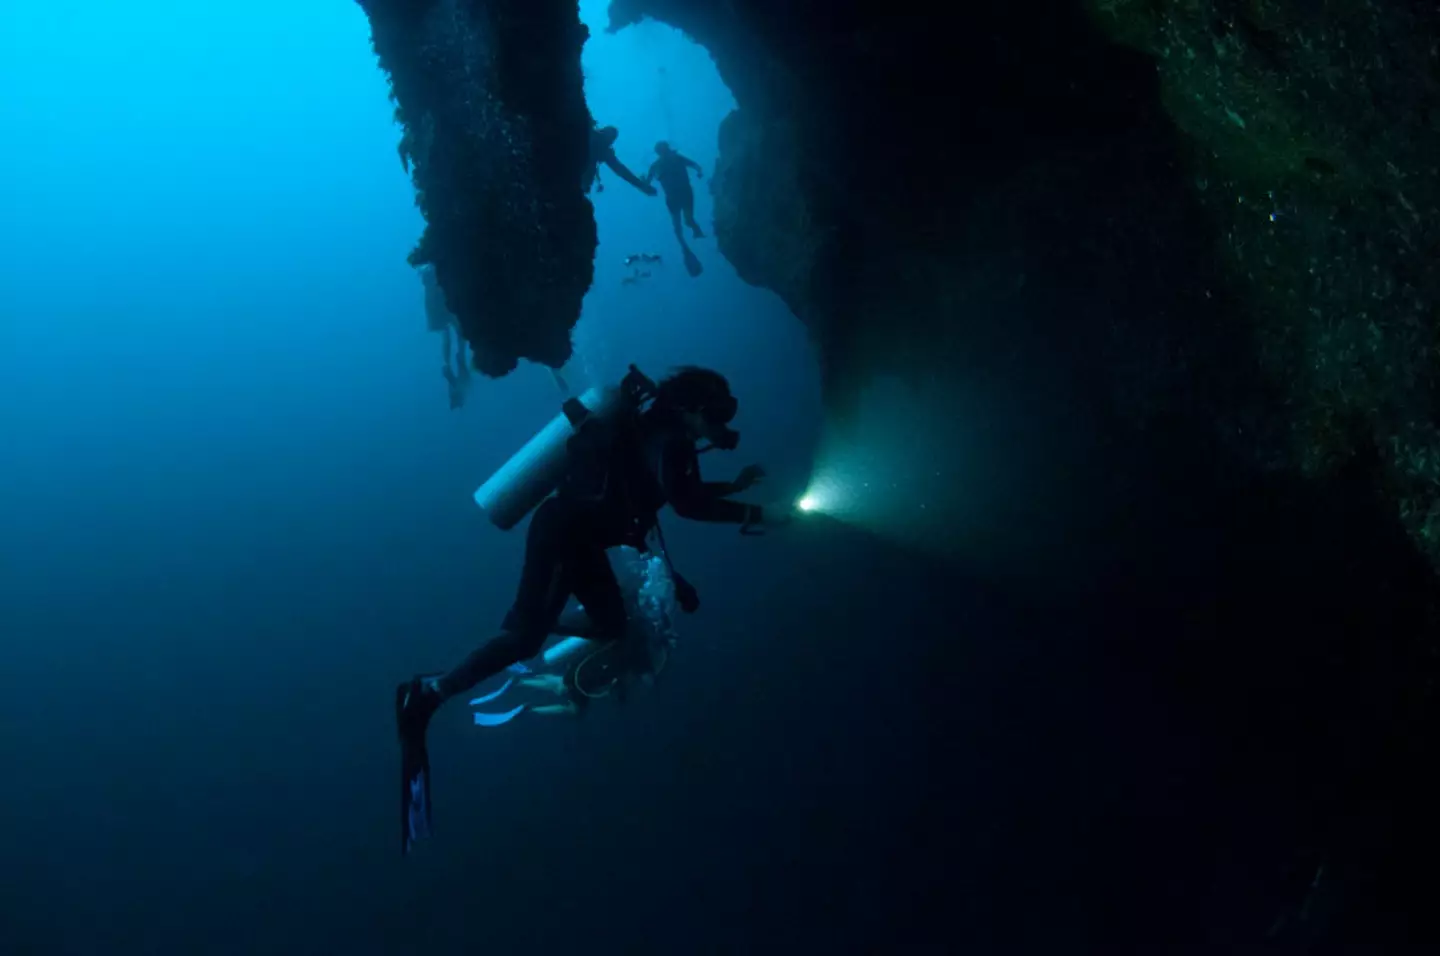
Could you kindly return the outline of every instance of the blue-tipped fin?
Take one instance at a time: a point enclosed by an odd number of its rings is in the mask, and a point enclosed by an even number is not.
[[[406,829],[402,855],[407,855],[417,841],[431,837],[432,828],[431,804],[429,798],[429,771],[427,766],[418,772],[409,780],[407,799],[405,803]]]
[[[507,678],[500,688],[494,691],[472,699],[469,702],[471,706],[475,706],[487,703],[493,701],[504,694],[513,684],[513,679]]]
[[[508,723],[519,715],[526,709],[526,705],[519,705],[509,711],[502,713],[475,712],[473,716],[475,725],[485,727],[498,727]]]

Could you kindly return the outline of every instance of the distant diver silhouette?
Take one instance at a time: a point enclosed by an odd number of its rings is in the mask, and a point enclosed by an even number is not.
[[[692,277],[697,276],[704,270],[688,245],[682,227],[682,222],[691,229],[695,239],[706,238],[694,217],[694,195],[688,173],[692,168],[698,177],[704,177],[700,165],[672,149],[667,142],[661,141],[654,146],[657,157],[644,179],[647,184],[658,179],[663,190],[677,240],[681,247],[687,271]]]

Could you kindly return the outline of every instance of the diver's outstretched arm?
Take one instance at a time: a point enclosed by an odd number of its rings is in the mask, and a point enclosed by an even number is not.
[[[703,171],[701,166],[696,162],[686,157],[680,156],[680,159],[682,163],[696,172],[697,176],[703,178]]]
[[[726,498],[741,493],[746,489],[737,482],[721,482],[703,481],[698,484],[699,493],[708,498]]]
[[[749,524],[759,520],[759,507],[735,501],[724,495],[738,491],[733,483],[703,481],[700,476],[697,456],[693,448],[681,448],[672,444],[662,457],[662,484],[672,507],[679,516],[692,520],[717,523]]]
[[[639,190],[649,195],[654,195],[654,188],[647,182],[639,178],[612,154],[604,159],[605,164],[624,180]]]

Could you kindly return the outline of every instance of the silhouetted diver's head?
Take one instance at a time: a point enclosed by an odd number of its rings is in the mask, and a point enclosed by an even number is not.
[[[738,411],[738,404],[724,376],[713,370],[687,365],[659,384],[654,408],[661,414],[673,415],[682,423],[690,439],[708,441],[717,448],[732,449],[738,444],[739,434],[728,427]]]

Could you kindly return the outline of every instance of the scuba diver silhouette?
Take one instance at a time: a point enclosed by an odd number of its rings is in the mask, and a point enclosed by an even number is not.
[[[426,729],[440,705],[491,677],[540,653],[572,595],[584,609],[587,637],[607,643],[625,639],[630,626],[624,595],[605,552],[623,545],[648,554],[652,534],[659,540],[658,512],[668,504],[680,517],[702,522],[737,525],[742,532],[789,523],[795,507],[768,508],[732,500],[764,479],[764,469],[750,465],[729,483],[703,480],[698,455],[711,448],[733,450],[740,434],[729,427],[739,407],[726,379],[714,370],[684,367],[657,385],[633,367],[619,386],[596,400],[594,409],[574,397],[562,405],[563,419],[543,430],[476,493],[476,500],[499,528],[511,528],[533,510],[515,601],[495,637],[481,645],[446,674],[419,674],[395,687],[395,710],[402,765],[401,798],[402,854],[430,831],[431,797]],[[698,606],[698,595],[676,575],[677,598],[683,611]],[[553,459],[559,469],[550,480],[546,462]]]
[[[666,141],[656,143],[655,150],[658,157],[652,165],[645,179],[646,184],[658,179],[665,194],[666,204],[671,216],[675,235],[681,246],[687,269],[693,277],[701,271],[700,263],[688,246],[682,228],[682,218],[692,231],[694,238],[701,239],[705,237],[694,216],[694,195],[689,176],[689,170],[694,169],[697,178],[703,178],[703,172],[699,164],[672,149]]]
[[[590,154],[584,186],[587,194],[593,186],[597,192],[604,192],[604,186],[599,177],[599,165],[603,163],[624,180],[648,196],[656,196],[656,190],[648,181],[642,180],[619,160],[614,151],[614,145],[618,138],[618,128],[611,126],[592,129],[590,136]]]

